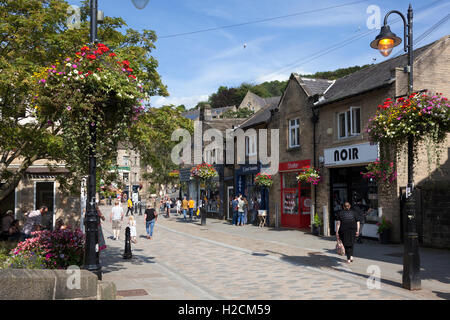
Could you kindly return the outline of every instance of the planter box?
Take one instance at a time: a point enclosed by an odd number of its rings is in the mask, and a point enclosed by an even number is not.
[[[390,234],[390,230],[379,233],[379,239],[381,244],[389,244],[390,236],[389,238]]]

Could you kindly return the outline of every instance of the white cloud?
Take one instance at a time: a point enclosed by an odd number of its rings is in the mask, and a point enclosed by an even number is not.
[[[161,107],[165,105],[171,105],[171,104],[176,106],[184,104],[188,110],[189,109],[196,106],[198,102],[207,100],[209,96],[207,95],[193,95],[195,96],[173,97],[163,97],[159,96],[157,97],[153,97],[154,101],[151,102],[152,107]]]

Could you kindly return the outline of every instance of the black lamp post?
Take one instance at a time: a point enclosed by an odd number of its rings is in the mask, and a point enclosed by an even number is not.
[[[95,156],[96,138],[96,124],[92,123],[90,127],[91,145],[89,149],[89,173],[88,192],[86,208],[86,217],[85,221],[86,231],[86,236],[84,262],[83,268],[96,274],[100,281],[102,277],[101,268],[99,261],[98,234],[98,215],[95,207],[96,203],[96,160]],[[91,18],[90,29],[90,42],[93,44],[97,42],[97,0],[90,0],[90,14]]]
[[[406,192],[405,212],[407,219],[407,226],[403,259],[403,269],[402,284],[405,289],[413,290],[417,290],[421,289],[420,268],[420,259],[418,247],[418,235],[416,229],[416,217],[415,208],[413,172],[414,157],[414,140],[413,136],[408,136],[408,182]],[[408,74],[408,95],[413,94],[413,42],[412,29],[413,11],[410,3],[406,19],[400,11],[393,10],[387,13],[384,19],[384,24],[378,36],[371,42],[370,46],[375,49],[379,49],[383,56],[388,56],[394,47],[400,44],[402,40],[391,32],[390,28],[387,24],[387,19],[390,14],[394,13],[398,14],[402,18],[404,25],[404,51],[407,52],[407,66],[405,70]]]

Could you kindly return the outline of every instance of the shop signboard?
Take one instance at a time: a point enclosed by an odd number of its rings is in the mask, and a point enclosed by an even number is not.
[[[367,142],[369,143],[358,144],[326,149],[324,151],[324,165],[328,167],[328,166],[332,166],[351,165],[356,164],[369,163],[375,161],[378,157],[378,144],[374,144]]]
[[[180,169],[179,172],[179,176],[180,182],[189,182],[190,180],[191,168],[187,168],[183,169]]]
[[[309,159],[307,160],[294,161],[281,163],[279,165],[279,170],[280,172],[295,171],[300,171],[300,170],[308,167],[311,165],[311,161]]]

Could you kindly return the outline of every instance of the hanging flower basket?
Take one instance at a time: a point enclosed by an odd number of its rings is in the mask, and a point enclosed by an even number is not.
[[[320,176],[320,175],[316,169],[312,167],[310,167],[301,172],[297,177],[297,180],[301,182],[304,182],[309,183],[313,185],[317,185],[319,182],[321,177]]]
[[[419,142],[427,137],[431,138],[434,143],[439,143],[443,141],[450,130],[450,106],[447,98],[443,97],[440,92],[430,96],[426,92],[418,94],[414,93],[405,99],[404,97],[399,98],[395,101],[389,98],[381,105],[379,105],[375,116],[369,120],[367,131],[371,140],[378,142],[387,142],[395,145],[404,144],[410,136],[414,137],[414,141]]]
[[[263,174],[259,173],[257,175],[256,173],[255,179],[254,181],[256,186],[269,188],[271,187],[273,183],[272,176],[264,173]]]
[[[366,172],[359,172],[364,176],[362,177],[369,180],[372,179],[379,183],[383,183],[388,185],[392,183],[396,180],[397,176],[397,172],[395,169],[394,163],[389,161],[376,159],[376,161],[371,163],[366,166]]]
[[[206,180],[214,178],[218,176],[218,174],[216,170],[212,165],[205,163],[204,163],[192,168],[191,171],[191,176],[192,178],[196,178],[204,180]]]
[[[120,53],[115,53],[105,45],[100,43],[84,46],[72,55],[55,62],[50,66],[34,74],[35,82],[35,94],[29,105],[33,107],[36,119],[45,126],[62,128],[58,133],[63,139],[64,143],[74,160],[80,158],[82,163],[86,162],[84,158],[87,154],[87,150],[91,147],[90,127],[95,127],[97,136],[102,138],[102,143],[97,144],[96,149],[97,163],[115,151],[118,142],[125,137],[128,128],[144,109],[144,102],[148,97],[143,85],[136,76],[141,70],[138,65],[132,68],[132,62],[120,57]]]

